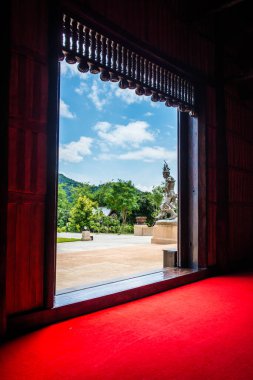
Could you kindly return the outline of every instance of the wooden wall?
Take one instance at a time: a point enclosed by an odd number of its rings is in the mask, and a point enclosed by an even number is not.
[[[229,261],[234,267],[242,262],[252,262],[252,243],[253,221],[253,151],[252,147],[253,141],[253,110],[248,108],[244,105],[232,94],[227,92],[226,95],[226,125],[227,135],[228,157],[228,183],[229,187],[228,191],[229,197]]]
[[[47,179],[46,175],[47,157],[47,76],[48,65],[47,60],[47,10],[43,1],[22,1],[14,0],[12,4],[11,63],[9,109],[9,142],[8,147],[9,155],[8,184],[7,267],[7,313],[9,314],[41,307],[43,303],[44,269],[44,248],[45,200]]]
[[[45,227],[45,216],[47,189],[47,145],[48,55],[48,2],[40,0],[12,0],[11,84],[10,89],[9,129],[8,208],[7,271],[7,315],[43,307],[44,301]],[[216,145],[217,139],[216,92],[209,79],[214,77],[214,45],[178,20],[168,6],[168,2],[161,0],[130,0],[123,2],[116,0],[82,0],[82,11],[92,11],[134,36],[138,40],[144,42],[163,54],[198,72],[202,82],[206,84],[206,123],[207,139],[207,219],[208,245],[208,265],[215,265],[217,261],[217,248],[220,242],[216,241],[217,217],[217,158]],[[227,116],[226,120],[229,170],[229,261],[236,261],[238,257],[247,258],[253,224],[252,211],[252,179],[253,161],[251,145],[252,139],[252,112],[242,107],[233,97],[227,96],[226,101]]]
[[[135,38],[151,46],[156,50],[169,57],[177,60],[186,66],[197,69],[206,74],[211,75],[214,71],[214,47],[212,43],[192,30],[175,16],[174,7],[170,7],[170,2],[173,6],[174,1],[154,0],[130,0],[123,2],[116,0],[99,0],[95,2],[91,0],[83,0],[79,1],[84,5],[81,8],[85,13],[85,9],[93,11],[111,22],[119,28],[126,31]]]

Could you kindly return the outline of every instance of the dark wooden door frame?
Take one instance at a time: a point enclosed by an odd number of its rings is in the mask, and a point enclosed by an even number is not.
[[[58,54],[60,47],[60,37],[61,15],[60,9],[54,3],[50,8],[48,42],[49,49],[48,58],[48,71],[49,75],[48,82],[48,130],[47,159],[47,191],[45,225],[45,260],[44,283],[44,307],[50,309],[54,307],[54,302],[56,279],[56,241],[57,219],[57,203],[58,181],[58,167],[59,123],[59,98],[60,84]]]
[[[179,176],[178,180],[179,186],[179,217],[178,240],[179,262],[179,267],[200,268],[207,268],[207,236],[206,231],[207,225],[206,218],[207,203],[206,188],[206,134],[205,111],[204,104],[198,103],[199,114],[197,118],[192,118],[186,113],[179,113],[178,118],[178,158]],[[199,88],[199,93],[201,93],[200,99],[205,99],[203,88]]]
[[[207,266],[206,233],[206,161],[204,108],[200,105],[198,118],[192,118],[186,113],[179,112],[178,119],[178,136],[179,148],[178,159],[180,168],[178,181],[179,185],[179,266],[195,268],[199,267],[203,268]],[[48,119],[48,159],[47,208],[48,212],[46,216],[46,237],[44,297],[44,306],[49,309],[54,307],[54,301],[56,274],[56,219],[58,172],[58,149],[59,87],[59,65],[57,59],[60,43],[61,10],[55,6],[51,8],[49,31],[49,96]],[[108,25],[101,25],[101,30],[110,29]],[[80,17],[84,20],[86,15],[80,11]],[[89,15],[88,19],[90,24],[93,16]],[[94,18],[94,24],[98,25],[98,19]],[[179,72],[185,72],[185,69],[179,68]],[[149,49],[150,55],[152,57],[152,48]],[[138,42],[134,41],[135,49]],[[156,61],[159,57],[155,54]],[[113,28],[111,31],[113,36]]]

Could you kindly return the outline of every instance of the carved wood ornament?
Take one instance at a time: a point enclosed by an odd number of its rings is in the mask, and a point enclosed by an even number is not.
[[[140,95],[151,96],[152,102],[164,102],[166,106],[178,107],[181,112],[187,112],[194,117],[196,116],[195,105],[195,89],[193,84],[187,79],[182,76],[172,72],[166,68],[153,62],[107,37],[86,26],[67,15],[63,15],[62,34],[62,49],[59,55],[60,62],[65,59],[67,63],[72,64],[78,63],[78,70],[83,73],[89,72],[93,74],[100,74],[100,79],[104,81],[119,82],[120,89],[135,89],[135,94]]]

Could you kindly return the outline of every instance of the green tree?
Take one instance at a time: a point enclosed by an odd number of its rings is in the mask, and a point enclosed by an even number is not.
[[[138,205],[139,203],[139,208],[132,213],[131,220],[132,223],[135,223],[136,217],[139,216],[146,216],[147,218],[147,224],[151,226],[155,223],[156,218],[160,211],[160,208],[164,192],[164,188],[162,185],[160,186],[153,187],[153,188],[151,192],[145,192],[139,191],[139,198]]]
[[[153,217],[154,208],[149,196],[150,193],[149,192],[145,192],[139,191],[139,196],[138,194],[139,199],[138,202],[139,206],[138,209],[133,212],[131,216],[131,223],[136,223],[136,217],[139,216],[146,216],[147,218],[147,224],[149,225],[153,225],[154,218]]]
[[[73,187],[70,189],[70,193],[71,203],[75,204],[80,196],[85,196],[92,200],[93,200],[92,186],[87,183],[83,183],[83,184],[78,185],[80,186]]]
[[[70,213],[68,226],[68,230],[71,231],[81,232],[82,231],[85,226],[89,229],[94,226],[97,222],[98,218],[97,207],[97,203],[88,198],[86,195],[82,195],[77,198],[77,199],[70,210]]]
[[[154,186],[152,190],[148,195],[148,199],[153,208],[152,215],[155,219],[156,218],[160,211],[160,208],[164,194],[164,185],[159,185],[161,186]]]
[[[58,189],[58,195],[57,214],[57,227],[61,228],[66,227],[67,222],[69,217],[70,208],[70,204],[67,197],[66,191],[64,190],[64,186],[63,184],[59,184]]]
[[[105,207],[107,206],[106,197],[107,192],[110,187],[112,183],[113,182],[107,182],[109,183],[101,184],[98,188],[93,194],[93,199],[98,203],[100,207]]]
[[[106,206],[112,210],[116,211],[120,213],[122,219],[122,223],[125,224],[127,219],[127,216],[133,212],[131,211],[138,209],[139,205],[138,204],[138,190],[134,186],[131,181],[118,180],[117,182],[111,182],[105,186],[104,193],[104,201]]]

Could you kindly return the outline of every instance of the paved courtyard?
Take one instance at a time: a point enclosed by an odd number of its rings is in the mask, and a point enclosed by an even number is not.
[[[93,241],[81,241],[65,243],[61,243],[57,245],[57,257],[56,290],[58,294],[66,291],[89,286],[122,278],[127,278],[148,272],[155,272],[163,269],[163,251],[167,246],[165,245],[151,244],[151,236],[145,236],[123,235],[107,234],[93,234]],[[73,233],[58,233],[58,237],[68,237],[81,238],[81,234]],[[170,245],[172,248],[176,245]]]

